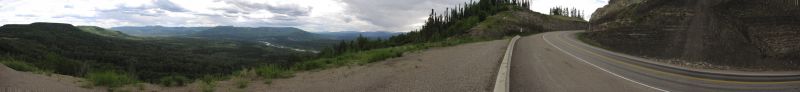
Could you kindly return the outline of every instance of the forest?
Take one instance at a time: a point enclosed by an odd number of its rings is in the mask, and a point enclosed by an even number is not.
[[[152,83],[172,83],[176,81],[185,82],[205,76],[220,76],[227,75],[242,69],[268,64],[286,66],[290,65],[295,61],[301,61],[306,57],[311,57],[314,53],[299,52],[266,46],[262,43],[256,42],[218,39],[207,39],[176,37],[145,38],[120,35],[108,35],[119,32],[103,32],[112,30],[97,29],[99,27],[76,27],[69,24],[49,23],[34,23],[27,25],[4,25],[0,30],[0,61],[10,67],[17,69],[21,67],[30,70],[90,78],[94,75],[111,75],[116,74],[129,76],[133,80],[139,80]]]
[[[551,15],[565,16],[570,17],[583,19],[585,17],[584,12],[584,11],[578,9],[573,7],[574,8],[570,8],[559,6],[555,7],[554,7],[549,10]]]
[[[430,14],[424,25],[419,29],[406,33],[391,37],[388,39],[379,39],[371,40],[364,37],[359,37],[351,41],[342,41],[338,44],[324,50],[320,53],[320,57],[333,57],[348,53],[383,48],[414,44],[426,43],[443,41],[447,39],[457,39],[470,38],[466,36],[460,36],[468,33],[467,30],[475,26],[482,21],[486,20],[490,16],[497,14],[504,11],[515,10],[527,10],[530,6],[530,2],[527,0],[482,0],[478,1],[474,1],[466,2],[463,4],[454,8],[448,8],[441,13],[436,13],[436,11],[432,9]],[[508,35],[512,35],[515,33],[508,33]]]

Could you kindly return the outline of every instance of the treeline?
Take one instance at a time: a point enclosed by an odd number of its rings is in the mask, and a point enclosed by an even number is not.
[[[558,6],[550,9],[550,13],[551,15],[555,15],[571,17],[583,19],[585,17],[584,12],[583,10],[580,10],[576,8],[570,8]]]
[[[447,8],[441,15],[432,9],[430,14],[424,25],[420,29],[412,31],[408,33],[402,34],[385,39],[370,40],[363,37],[359,37],[355,40],[351,41],[343,41],[333,47],[323,50],[320,54],[321,57],[330,57],[340,55],[344,53],[361,51],[379,48],[383,48],[404,45],[408,44],[441,41],[453,37],[468,33],[467,31],[488,17],[504,11],[515,10],[527,10],[530,6],[530,2],[527,0],[481,0],[479,1],[474,1],[466,2],[462,5],[456,6],[456,8]]]

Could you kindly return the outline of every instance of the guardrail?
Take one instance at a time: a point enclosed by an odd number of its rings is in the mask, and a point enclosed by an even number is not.
[[[494,91],[492,92],[509,92],[509,83],[510,77],[509,79],[510,71],[510,67],[511,59],[514,47],[517,41],[520,37],[519,34],[511,39],[507,47],[502,61],[500,65],[495,84]]]

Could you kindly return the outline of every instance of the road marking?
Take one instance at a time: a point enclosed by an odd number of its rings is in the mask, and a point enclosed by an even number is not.
[[[510,62],[512,55],[514,46],[519,38],[521,37],[519,36],[514,36],[510,41],[506,49],[506,51],[500,65],[496,80],[495,86],[493,92],[509,92],[510,88],[509,80],[510,80]]]
[[[644,67],[643,66],[635,65],[625,62],[614,59],[611,59],[610,57],[598,54],[599,53],[593,52],[588,50],[589,48],[581,48],[578,46],[576,46],[569,42],[563,40],[559,40],[566,43],[569,43],[565,45],[570,45],[571,47],[575,47],[584,52],[597,56],[606,60],[611,61],[614,63],[623,64],[629,66],[631,66],[638,69],[643,69],[647,71],[653,71],[656,73],[663,74],[671,76],[675,76],[690,79],[706,81],[712,82],[723,83],[744,84],[780,84],[795,83],[800,82],[800,81],[793,81],[773,82],[756,82],[736,81],[721,80],[713,79],[702,78],[672,73],[653,69]],[[573,42],[577,42],[578,41],[572,40],[569,41]],[[591,48],[592,49],[597,49],[595,48]],[[623,58],[627,58],[629,57],[625,57]]]
[[[587,61],[572,54],[551,43],[550,41],[545,38],[545,35],[550,33],[544,33],[546,34],[542,34],[542,39],[546,41],[548,44],[573,57],[581,61],[594,67],[603,71],[611,74],[615,76],[640,85],[657,90],[664,92],[671,92],[669,91],[655,87],[645,84],[639,82],[625,77],[619,75],[615,73],[609,71],[594,64],[590,63]]]

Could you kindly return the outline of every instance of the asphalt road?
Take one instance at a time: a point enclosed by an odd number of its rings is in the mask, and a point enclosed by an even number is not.
[[[644,59],[600,49],[581,42],[576,39],[575,34],[582,31],[556,31],[523,37],[519,40],[514,49],[511,65],[510,88],[512,92],[715,92],[722,91],[729,92],[733,91],[758,92],[800,92],[800,78],[794,73],[729,73],[717,71],[698,70],[669,66]]]

